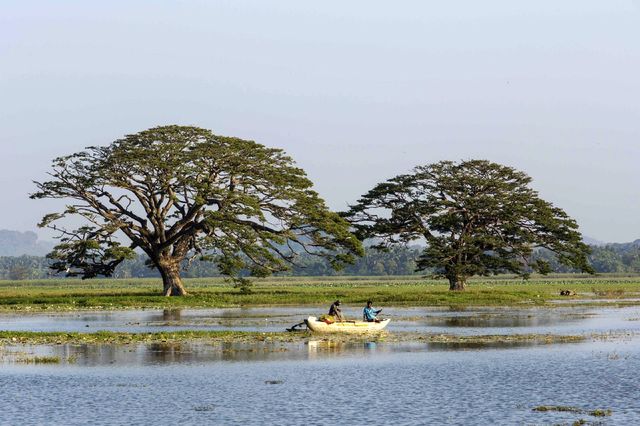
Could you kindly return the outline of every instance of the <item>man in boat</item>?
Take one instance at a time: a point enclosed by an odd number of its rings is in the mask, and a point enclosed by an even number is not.
[[[340,308],[341,303],[340,300],[336,300],[330,307],[328,315],[332,316],[336,319],[335,320],[340,322],[344,321],[344,317]]]
[[[363,317],[364,321],[369,322],[381,322],[381,320],[377,318],[377,316],[382,310],[383,309],[375,310],[372,306],[372,301],[368,301],[366,306],[364,309],[363,313]]]

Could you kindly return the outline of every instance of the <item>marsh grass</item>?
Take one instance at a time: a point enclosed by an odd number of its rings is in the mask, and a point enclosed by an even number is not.
[[[477,335],[465,336],[445,334],[431,334],[404,332],[349,335],[340,333],[319,335],[308,332],[291,333],[287,332],[214,331],[198,330],[194,331],[161,332],[149,333],[135,333],[102,331],[91,333],[0,331],[0,347],[7,345],[21,345],[96,344],[110,344],[121,345],[141,343],[156,344],[169,346],[180,343],[306,343],[312,340],[320,340],[328,342],[365,342],[372,341],[393,343],[394,342],[421,342],[426,343],[475,345],[527,343],[538,344],[571,343],[584,341],[586,336],[576,335],[529,334],[488,335]]]
[[[0,345],[40,345],[63,344],[118,344],[147,343],[170,344],[184,342],[206,341],[211,343],[220,342],[260,342],[269,341],[276,342],[281,341],[285,342],[299,340],[299,336],[285,332],[271,332],[267,333],[236,331],[187,331],[144,333],[135,333],[100,331],[92,333],[37,332],[0,331]]]
[[[592,288],[592,291],[595,295],[599,297],[614,298],[618,298],[623,297],[623,296],[626,292],[626,290],[622,288],[616,288],[612,289],[608,288]]]
[[[15,360],[19,363],[38,364],[59,364],[61,361],[60,357],[56,356],[35,356],[31,357],[20,357]]]
[[[374,300],[377,305],[410,306],[456,306],[462,309],[467,306],[540,306],[563,298],[559,294],[560,289],[571,288],[578,294],[570,300],[583,303],[598,297],[615,298],[620,305],[640,304],[637,300],[640,295],[640,277],[624,277],[567,275],[552,277],[535,277],[527,281],[509,277],[481,278],[470,280],[467,291],[450,292],[446,283],[414,276],[404,277],[281,277],[256,280],[251,293],[245,294],[220,278],[185,279],[185,286],[191,295],[184,297],[160,297],[161,281],[154,279],[100,279],[92,280],[58,279],[34,281],[0,281],[0,310],[48,311],[159,308],[163,309],[281,305],[300,305],[327,304],[338,298],[348,304],[363,304],[368,300]]]

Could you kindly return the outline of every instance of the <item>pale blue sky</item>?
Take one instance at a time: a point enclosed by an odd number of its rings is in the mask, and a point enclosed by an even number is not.
[[[586,1],[321,1],[52,1],[3,0],[0,16],[0,186],[4,203],[0,213],[0,228],[32,231],[41,216],[56,206],[54,202],[29,200],[26,194],[34,189],[31,180],[43,178],[53,157],[77,151],[88,145],[105,144],[123,135],[166,123],[195,125],[285,149],[308,173],[332,209],[343,209],[376,183],[416,166],[445,159],[485,158],[527,171],[541,195],[576,217],[584,234],[606,241],[629,241],[640,237],[640,2],[636,0]]]

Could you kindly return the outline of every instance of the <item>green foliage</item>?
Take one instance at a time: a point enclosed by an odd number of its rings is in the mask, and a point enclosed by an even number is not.
[[[123,260],[136,258],[136,254],[132,248],[122,246],[111,238],[111,234],[92,226],[85,226],[78,229],[73,235],[67,234],[60,238],[61,243],[56,246],[52,252],[48,254],[47,258],[53,260],[49,267],[57,272],[66,272],[66,276],[82,276],[82,278],[93,278],[99,276],[111,276],[116,268]]]
[[[48,278],[48,268],[49,262],[46,258],[37,256],[20,256],[16,257],[12,256],[2,256],[0,259],[0,279],[21,280]]]
[[[287,270],[295,261],[296,253],[300,251],[327,258],[333,267],[338,268],[354,260],[354,256],[362,254],[362,245],[349,231],[348,223],[326,207],[301,169],[280,149],[269,148],[252,141],[216,135],[205,129],[180,126],[162,126],[128,136],[103,147],[89,147],[84,151],[53,160],[52,181],[37,183],[38,190],[31,198],[58,198],[72,200],[63,212],[46,215],[41,224],[61,232],[61,242],[50,255],[55,270],[87,278],[112,275],[117,265],[130,258],[134,248],[143,249],[151,264],[163,273],[166,294],[172,294],[170,286],[180,286],[178,269],[181,262],[190,255],[213,260],[222,274],[233,277],[245,270],[258,277]],[[67,216],[81,216],[88,224],[76,230],[68,230],[58,224]],[[117,243],[125,237],[131,242],[128,248]]]
[[[18,264],[19,265],[14,265],[9,268],[8,273],[8,278],[11,280],[25,280],[30,278],[30,271],[27,266]]]
[[[331,268],[328,263],[314,256],[304,254],[299,256],[299,260],[290,272],[282,275],[305,276],[318,276],[337,275],[360,276],[408,275],[416,274],[416,263],[421,250],[417,247],[396,246],[384,251],[375,249],[371,247],[366,248],[363,256],[357,259],[354,264],[348,265],[342,270],[338,272]]]
[[[588,256],[588,262],[597,273],[640,273],[640,240],[628,243],[616,244],[608,244],[604,246],[590,246],[591,252]],[[532,257],[533,261],[543,260],[547,263],[552,271],[561,273],[570,272],[576,272],[577,269],[559,262],[557,257],[553,252],[544,249],[534,250]]]
[[[278,273],[277,276],[325,276],[346,275],[350,276],[385,275],[410,275],[415,274],[415,263],[421,251],[416,247],[395,247],[387,251],[381,251],[371,248],[367,248],[363,256],[357,258],[354,264],[348,265],[339,272],[332,268],[330,263],[324,258],[314,254],[302,253],[297,255],[295,261],[290,270]],[[27,256],[21,257],[0,257],[0,279],[24,279],[55,278],[49,269],[54,260],[43,257]],[[113,278],[131,278],[160,277],[159,271],[148,267],[149,260],[146,255],[139,255],[134,258],[124,260],[115,268],[112,274]],[[185,259],[182,263],[182,275],[186,278],[211,277],[218,277],[222,275],[215,263],[195,259],[191,262]],[[240,270],[240,277],[249,276],[251,271],[247,270]],[[15,269],[24,272],[19,276],[12,273]],[[246,278],[241,282],[233,282],[237,284],[250,283]],[[236,286],[242,290],[241,285]]]
[[[611,244],[606,246],[592,247],[592,252],[590,257],[591,263],[596,271],[607,272],[627,272],[640,271],[640,244],[629,243],[631,244]]]
[[[559,262],[587,272],[594,271],[586,260],[590,248],[583,243],[576,222],[562,210],[539,198],[537,192],[527,186],[532,181],[527,175],[509,167],[483,160],[471,160],[458,163],[446,161],[415,168],[412,174],[400,175],[376,186],[359,200],[346,215],[354,225],[360,238],[378,238],[380,248],[425,239],[427,246],[416,264],[419,270],[432,269],[436,276],[449,278],[452,288],[463,288],[467,277],[510,272],[527,277],[530,270],[542,273],[551,271],[548,262],[540,258],[530,263],[534,248],[541,247],[554,253]]]

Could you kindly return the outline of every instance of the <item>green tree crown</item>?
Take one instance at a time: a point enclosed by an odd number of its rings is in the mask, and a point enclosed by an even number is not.
[[[586,259],[590,248],[584,244],[576,222],[561,209],[541,199],[536,191],[529,187],[531,178],[524,173],[509,167],[483,160],[471,160],[458,162],[446,161],[416,167],[412,173],[397,176],[377,185],[367,193],[345,214],[355,227],[360,238],[378,238],[380,247],[422,239],[428,244],[417,262],[418,269],[434,268],[436,276],[449,278],[452,289],[463,288],[467,278],[474,275],[486,275],[509,271],[527,277],[529,268],[541,273],[549,273],[549,264],[541,259],[530,263],[533,248],[542,247],[554,252],[559,261],[581,270],[593,272]]]
[[[107,146],[89,147],[78,153],[54,159],[50,181],[36,183],[38,190],[30,198],[59,198],[72,201],[63,211],[46,215],[40,224],[61,231],[61,242],[48,257],[54,259],[53,269],[88,278],[100,275],[110,276],[120,262],[133,256],[133,250],[137,248],[146,252],[152,266],[159,269],[165,282],[165,293],[182,294],[178,268],[184,257],[195,256],[214,261],[223,274],[234,277],[242,270],[249,270],[252,276],[264,276],[287,269],[295,261],[296,253],[305,252],[328,258],[337,269],[363,252],[361,244],[349,231],[349,224],[337,214],[328,209],[303,171],[280,149],[266,147],[253,141],[216,135],[205,129],[181,126],[161,126],[123,137]],[[58,224],[65,216],[81,216],[87,223],[78,229],[68,230]],[[122,246],[122,239],[129,239],[130,245]]]

